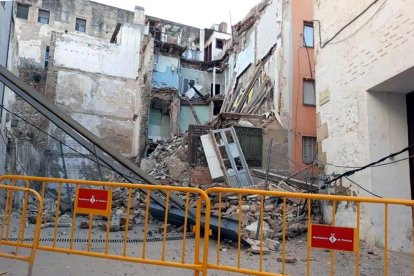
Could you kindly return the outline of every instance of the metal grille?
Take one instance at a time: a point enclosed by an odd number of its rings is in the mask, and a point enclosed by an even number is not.
[[[209,133],[209,131],[212,127],[211,126],[199,125],[190,125],[189,128],[189,138],[188,147],[189,151],[188,160],[189,164],[193,166],[206,166],[207,164],[203,148],[200,137],[201,136]]]
[[[263,151],[263,129],[259,128],[238,126],[234,126],[237,136],[247,164],[253,167],[262,167]]]

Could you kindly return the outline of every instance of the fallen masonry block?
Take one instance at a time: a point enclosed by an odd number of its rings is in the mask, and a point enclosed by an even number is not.
[[[246,238],[244,239],[246,243],[248,243],[251,247],[256,246],[256,242],[252,239],[248,238]]]
[[[265,244],[270,250],[275,251],[279,250],[281,245],[282,244],[278,241],[274,240],[267,238],[269,239],[266,239],[264,243],[265,243]]]
[[[286,263],[296,263],[297,261],[297,259],[295,257],[285,256],[284,261]],[[283,257],[278,257],[277,260],[279,262],[283,262]]]
[[[267,255],[271,253],[270,252],[269,248],[268,248],[264,246],[262,247],[262,251],[260,248],[260,246],[252,246],[251,248],[251,252],[254,254],[260,254],[261,251],[263,255]]]
[[[119,215],[114,215],[111,217],[110,226],[110,231],[112,232],[119,231],[120,229],[120,227],[121,219]]]
[[[53,222],[47,222],[49,223],[45,223],[41,225],[41,229],[48,228],[53,228],[55,227],[55,223]],[[57,226],[58,228],[71,227],[71,223],[58,223]]]
[[[250,238],[254,238],[256,237],[257,229],[259,221],[256,221],[246,227],[245,229],[249,232],[249,236]],[[270,229],[268,223],[264,221],[263,224],[263,229],[260,229],[260,234],[263,230],[263,235],[264,239],[268,238],[273,232],[274,231]]]
[[[171,232],[172,228],[172,225],[171,224],[167,224],[166,227],[166,231],[167,233]],[[162,225],[158,227],[158,231],[159,233],[163,233],[164,231],[164,225]]]

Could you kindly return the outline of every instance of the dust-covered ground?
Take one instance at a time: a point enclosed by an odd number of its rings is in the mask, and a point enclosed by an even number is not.
[[[146,275],[175,276],[194,275],[193,271],[167,267],[111,260],[38,250],[35,263],[33,276],[39,276],[112,275]],[[297,258],[296,263],[286,263],[286,274],[291,275],[306,275],[306,236],[302,236],[287,242],[287,256]],[[384,260],[382,250],[368,246],[362,243],[361,246],[360,275],[383,275]],[[408,254],[389,252],[389,275],[412,275],[412,257]],[[330,252],[322,250],[312,250],[311,259],[311,275],[330,275]],[[335,275],[355,275],[355,256],[351,253],[335,252]],[[0,272],[8,272],[4,275],[27,275],[27,264],[23,262],[0,258]],[[237,249],[235,245],[223,243],[220,247],[220,264],[231,266],[237,266]],[[166,241],[165,260],[173,262],[181,262],[183,240]],[[263,256],[263,266],[265,272],[281,273],[281,263],[276,260],[281,256],[281,252],[277,251]],[[241,268],[259,269],[259,256],[251,253],[248,248],[242,248],[241,253]],[[154,259],[159,260],[162,252],[162,241],[153,241],[147,243],[146,255],[148,259]],[[126,255],[139,257],[142,253],[142,242],[132,243],[127,244]],[[186,251],[185,262],[190,263],[194,261],[194,240],[189,238],[186,242]],[[217,244],[216,240],[211,240],[209,247],[209,263],[217,263]],[[123,255],[123,243],[110,243],[110,254]],[[105,248],[105,243],[92,243],[91,252],[102,252]],[[213,270],[209,270],[208,275],[237,275],[239,274]],[[86,243],[76,245],[79,250],[87,250]],[[2,252],[13,252],[15,248],[9,248],[2,246]],[[66,243],[57,243],[57,246],[68,247]],[[18,254],[25,253],[24,250],[18,250]]]

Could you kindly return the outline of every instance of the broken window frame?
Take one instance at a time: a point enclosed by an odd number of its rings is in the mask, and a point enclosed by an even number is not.
[[[38,22],[42,24],[49,24],[50,16],[50,11],[42,9],[39,9],[38,12]]]
[[[75,29],[76,31],[81,32],[86,32],[86,25],[87,21],[84,19],[80,18],[76,18]],[[83,26],[83,29],[80,28]],[[84,24],[81,24],[82,23]]]
[[[315,158],[317,155],[317,139],[316,137],[308,136],[302,136],[302,162],[305,164],[311,164],[314,162]]]
[[[304,77],[302,85],[303,97],[303,105],[306,106],[312,106],[312,107],[316,106],[316,98],[315,83],[315,79],[305,78]],[[312,91],[309,90],[312,89]],[[311,95],[308,94],[311,93]]]
[[[242,150],[236,133],[234,127],[219,129],[215,130],[211,130],[210,133],[218,159],[220,160],[222,170],[225,176],[226,180],[231,187],[236,187],[241,188],[249,186],[252,186],[254,182],[252,178]],[[242,181],[245,180],[246,182]]]
[[[18,3],[17,6],[16,13],[16,17],[22,19],[27,20],[28,18],[29,10],[30,6],[28,5]]]
[[[313,22],[308,21],[304,21],[303,26],[303,43],[304,47],[309,48],[314,48],[314,27]]]

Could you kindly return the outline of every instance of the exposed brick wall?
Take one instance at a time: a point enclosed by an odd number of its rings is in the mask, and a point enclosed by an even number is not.
[[[211,177],[210,172],[208,167],[193,167],[195,168],[191,168],[191,184],[212,184],[213,182],[212,178]]]

